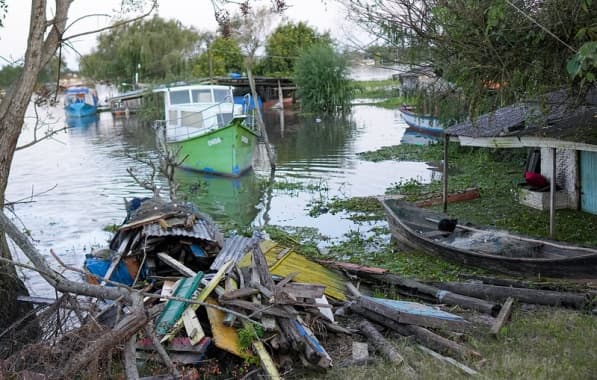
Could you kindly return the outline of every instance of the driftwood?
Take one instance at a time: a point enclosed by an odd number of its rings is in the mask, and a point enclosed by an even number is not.
[[[450,305],[457,305],[465,308],[496,316],[500,308],[498,304],[481,299],[463,295],[448,291],[410,279],[406,279],[394,274],[385,274],[381,275],[366,273],[358,274],[366,279],[373,280],[377,282],[394,285],[398,287],[397,291],[401,293],[406,291],[406,295],[412,296],[423,295],[429,296],[438,302]]]
[[[404,363],[404,359],[395,349],[368,320],[363,320],[359,325],[360,330],[376,348],[394,364],[398,366]]]
[[[437,287],[473,297],[502,301],[506,300],[508,297],[512,297],[521,302],[526,303],[555,306],[563,306],[578,309],[582,309],[587,303],[587,295],[579,293],[562,292],[500,286],[471,283],[464,283],[451,282],[447,283],[438,283]]]

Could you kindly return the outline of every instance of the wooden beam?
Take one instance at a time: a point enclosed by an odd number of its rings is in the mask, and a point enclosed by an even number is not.
[[[187,277],[192,277],[197,273],[178,261],[167,254],[160,251],[157,255],[159,259],[167,265],[176,270],[182,274]]]
[[[460,363],[453,359],[442,355],[421,345],[418,345],[418,348],[422,350],[423,352],[427,353],[437,359],[443,361],[452,365],[458,368],[464,372],[469,375],[477,375],[478,372],[471,368],[461,363]]]
[[[398,366],[404,363],[404,358],[395,349],[390,342],[387,341],[368,320],[364,319],[359,325],[359,329],[378,350],[395,365]]]
[[[549,235],[552,240],[555,236],[555,206],[556,184],[556,148],[551,148],[551,152],[552,164],[551,169],[550,192],[550,203],[549,226]]]
[[[504,325],[507,321],[511,314],[513,302],[515,300],[511,297],[507,297],[509,298],[504,303],[496,319],[495,324],[491,327],[490,332],[492,335],[497,336],[499,332]]]
[[[443,174],[442,178],[443,182],[443,212],[445,213],[447,212],[448,198],[448,155],[449,139],[449,135],[445,133],[444,136],[444,144],[443,161],[444,159],[443,166]]]

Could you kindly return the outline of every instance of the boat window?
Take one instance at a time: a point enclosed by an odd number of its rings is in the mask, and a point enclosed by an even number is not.
[[[192,95],[193,103],[210,103],[212,102],[212,98],[210,89],[204,89],[200,90],[192,90]]]
[[[178,123],[178,118],[177,111],[175,110],[170,110],[168,113],[169,126],[170,125],[177,125]]]
[[[202,128],[203,126],[203,120],[202,113],[200,112],[192,112],[182,111],[181,114],[181,125],[188,127],[193,127]]]
[[[183,104],[190,103],[189,94],[190,93],[186,90],[182,91],[174,91],[170,92],[170,103],[171,105],[178,104]]]
[[[231,100],[229,97],[229,91],[226,89],[214,89],[214,98],[216,103],[227,102],[231,102]]]

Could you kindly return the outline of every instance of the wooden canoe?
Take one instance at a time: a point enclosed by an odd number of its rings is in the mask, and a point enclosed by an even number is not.
[[[381,198],[391,231],[393,237],[411,248],[468,266],[478,267],[497,272],[518,275],[572,278],[597,278],[597,249],[516,234],[494,229],[458,224],[454,232],[450,233],[438,231],[438,221],[448,216],[438,212],[417,207],[411,203],[397,199]]]

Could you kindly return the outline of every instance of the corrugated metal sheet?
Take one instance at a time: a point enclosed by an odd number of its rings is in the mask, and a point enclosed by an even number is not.
[[[239,262],[245,254],[250,247],[252,239],[247,237],[237,235],[227,238],[224,243],[224,247],[222,249],[216,257],[210,268],[212,270],[219,270],[221,266],[231,260],[235,263]]]
[[[217,239],[214,226],[206,220],[200,219],[195,221],[193,227],[189,229],[182,227],[175,227],[164,229],[158,222],[149,224],[143,226],[143,235],[156,237],[177,236],[184,236],[217,242]]]
[[[580,172],[581,194],[581,210],[594,214],[597,214],[597,152],[580,151]]]

